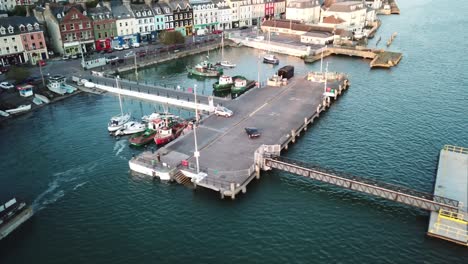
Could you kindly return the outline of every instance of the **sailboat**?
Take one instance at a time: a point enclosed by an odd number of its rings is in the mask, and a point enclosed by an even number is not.
[[[327,87],[328,71],[328,61],[327,63],[326,70],[324,78],[324,96],[331,97],[332,97],[336,96],[337,92],[337,90],[335,89],[330,88],[332,87]]]
[[[268,52],[263,58],[263,62],[265,63],[272,64],[276,65],[279,64],[279,60],[275,55],[271,54],[269,49]],[[269,29],[268,42],[268,46],[270,46],[271,35],[271,31]]]
[[[224,67],[231,68],[237,67],[235,66],[237,65],[227,60],[224,60],[224,32],[222,33],[221,46],[221,62],[219,62],[220,65]]]
[[[114,132],[123,128],[126,123],[130,120],[130,116],[131,117],[129,113],[124,114],[123,112],[121,96],[120,93],[118,94],[120,107],[121,112],[120,115],[113,116],[110,120],[110,121],[108,125],[108,131],[110,132]],[[116,76],[116,87],[119,88],[118,82],[118,78]]]

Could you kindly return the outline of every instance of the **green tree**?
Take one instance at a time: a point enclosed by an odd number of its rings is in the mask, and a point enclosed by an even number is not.
[[[166,31],[160,34],[160,39],[161,43],[166,44],[164,45],[169,45],[185,43],[185,39],[183,35],[180,32],[176,31]]]
[[[17,83],[22,81],[30,76],[30,72],[28,68],[22,67],[12,66],[6,74],[7,79],[13,80]]]
[[[11,16],[26,16],[26,6],[24,6],[16,5],[14,9],[8,12],[8,15]]]

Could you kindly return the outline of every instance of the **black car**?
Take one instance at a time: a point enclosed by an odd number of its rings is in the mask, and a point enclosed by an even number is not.
[[[245,128],[245,130],[249,138],[256,138],[260,136],[261,134],[257,128],[251,127],[247,127],[249,128]]]
[[[248,26],[243,26],[239,28],[242,30],[248,29]]]

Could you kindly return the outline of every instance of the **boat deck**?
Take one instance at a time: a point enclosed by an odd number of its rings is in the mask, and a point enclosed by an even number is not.
[[[431,212],[428,231],[428,235],[451,241],[463,245],[468,246],[468,216],[467,212],[468,196],[468,149],[459,147],[449,146],[445,146],[440,153],[437,175],[434,191],[434,195],[442,196],[460,201],[459,208],[459,212],[448,212],[444,211],[438,212]]]
[[[262,145],[281,145],[290,139],[292,130],[296,131],[299,127],[303,127],[305,120],[316,114],[319,105],[323,105],[323,94],[324,88],[323,83],[315,83],[306,80],[304,76],[292,78],[288,85],[280,87],[266,87],[253,89],[235,100],[225,102],[225,106],[233,111],[234,115],[229,118],[220,117],[213,115],[202,121],[197,129],[197,138],[200,155],[200,169],[209,175],[196,184],[222,193],[221,195],[228,195],[232,197],[241,190],[245,193],[245,187],[254,177],[254,152]],[[155,159],[156,153],[161,153],[161,162],[165,162],[166,158],[171,160],[172,164],[176,163],[172,157],[189,157],[189,167],[195,168],[194,147],[194,140],[193,131],[153,153],[145,152],[144,156],[148,159]],[[261,137],[254,139],[249,139],[244,129],[248,127],[256,127],[261,131]],[[338,87],[343,79],[329,84],[330,87]]]

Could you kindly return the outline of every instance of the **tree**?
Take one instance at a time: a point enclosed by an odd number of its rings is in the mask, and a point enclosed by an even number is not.
[[[12,66],[6,74],[7,79],[15,80],[16,83],[18,83],[24,80],[30,76],[30,70],[24,67]]]
[[[100,0],[91,0],[93,1],[87,1],[85,4],[87,9],[88,8],[95,8],[97,5],[99,1]]]
[[[165,31],[160,34],[160,40],[163,44],[168,45],[178,44],[185,43],[185,39],[183,35],[178,31]]]
[[[8,12],[8,15],[11,16],[26,16],[26,6],[17,5],[14,9]]]

